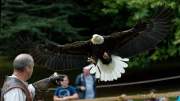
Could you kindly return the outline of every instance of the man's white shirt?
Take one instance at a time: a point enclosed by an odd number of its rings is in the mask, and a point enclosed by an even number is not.
[[[19,88],[15,88],[7,92],[4,96],[4,101],[26,101],[26,96],[23,91]]]

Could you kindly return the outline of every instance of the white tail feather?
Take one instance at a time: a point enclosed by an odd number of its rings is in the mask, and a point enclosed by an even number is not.
[[[92,73],[96,73],[95,76],[96,74],[96,78],[100,78],[101,81],[111,81],[116,80],[121,77],[121,74],[125,73],[125,69],[124,68],[128,67],[128,64],[123,61],[129,61],[129,59],[127,58],[123,58],[116,56],[112,55],[111,58],[112,56],[112,62],[110,64],[106,65],[101,62],[101,60],[98,60],[96,67],[93,67],[90,72]]]

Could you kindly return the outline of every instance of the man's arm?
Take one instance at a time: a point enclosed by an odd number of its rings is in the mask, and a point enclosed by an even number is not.
[[[78,91],[79,90],[84,91],[85,89],[85,88],[81,83],[81,74],[77,76],[75,81],[75,85]]]
[[[32,84],[29,84],[28,87],[28,89],[32,95],[33,99],[35,96],[35,91],[36,93],[35,88]]]
[[[80,85],[81,87],[81,74],[80,74],[76,77],[75,84],[75,85],[78,90]]]
[[[67,96],[63,97],[63,99],[68,100],[74,100],[79,98],[78,94],[76,93],[71,96]]]
[[[79,98],[78,94],[76,93],[71,96],[60,97],[56,96],[53,97],[53,101],[61,101],[74,100]]]
[[[26,101],[26,96],[23,91],[19,88],[15,88],[7,92],[4,96],[4,101]]]
[[[61,98],[57,96],[54,95],[53,97],[53,101],[63,101],[63,98]]]

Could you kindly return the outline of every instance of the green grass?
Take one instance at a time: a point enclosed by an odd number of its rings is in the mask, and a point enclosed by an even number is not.
[[[170,96],[169,101],[176,101],[176,98],[175,97],[171,97]]]

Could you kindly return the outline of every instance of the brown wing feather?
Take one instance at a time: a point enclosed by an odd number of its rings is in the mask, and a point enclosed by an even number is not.
[[[32,52],[31,53],[33,56],[35,60],[36,64],[37,64],[42,67],[48,68],[54,70],[66,70],[80,68],[85,67],[83,66],[87,65],[87,61],[86,63],[87,57],[83,55],[78,55],[62,54],[50,53],[38,50],[35,51],[35,50]]]
[[[147,25],[147,28],[136,37],[132,40],[125,44],[116,51],[115,54],[117,54],[123,57],[130,57],[146,50],[148,50],[152,49],[161,41],[169,34],[170,34],[171,26],[172,10],[165,8],[158,11],[156,16],[153,17]]]

